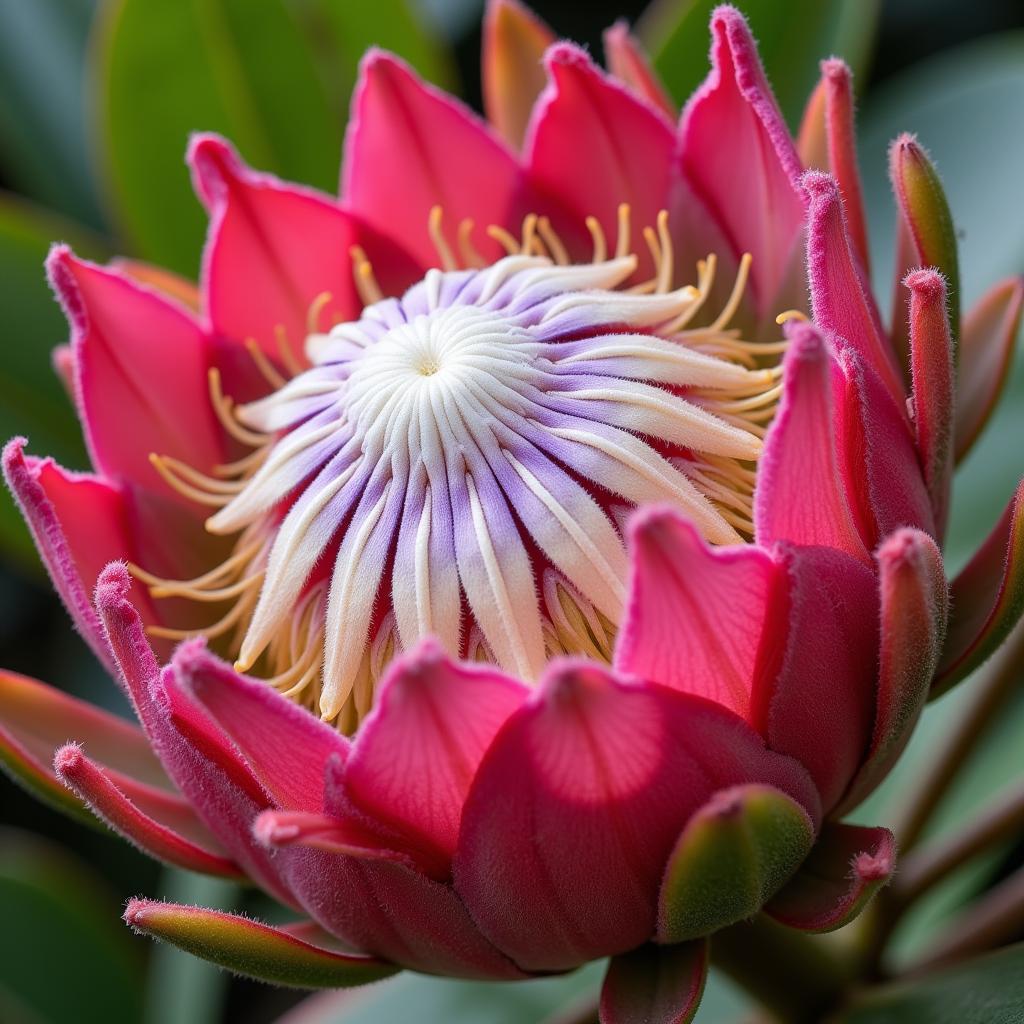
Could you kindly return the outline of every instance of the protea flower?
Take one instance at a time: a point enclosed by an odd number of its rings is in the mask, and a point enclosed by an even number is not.
[[[611,76],[508,0],[490,6],[483,59],[490,127],[384,52],[367,55],[354,101],[339,201],[249,170],[224,140],[200,134],[188,150],[197,192],[212,216],[200,290],[137,263],[97,267],[57,245],[47,267],[72,328],[71,348],[61,352],[96,471],[78,475],[8,444],[6,475],[75,624],[131,698],[141,730],[26,678],[3,677],[0,701],[4,761],[17,778],[73,812],[88,808],[140,847],[172,865],[253,881],[304,918],[282,929],[211,911],[132,900],[128,923],[242,972],[288,984],[360,984],[398,969],[511,980],[612,956],[601,1012],[611,1022],[658,998],[650,1013],[681,1021],[698,1003],[709,934],[761,911],[794,928],[823,931],[847,922],[894,868],[892,835],[838,821],[877,785],[900,752],[928,694],[956,682],[1000,644],[1021,610],[1019,497],[948,594],[940,552],[953,464],[980,431],[998,392],[1023,293],[1019,281],[1000,284],[959,324],[950,216],[925,153],[910,136],[893,144],[892,175],[903,227],[903,293],[893,330],[884,330],[866,282],[866,238],[855,163],[849,70],[828,60],[796,147],[783,124],[742,16],[725,6],[712,16],[712,71],[679,120],[623,26],[607,35]]]

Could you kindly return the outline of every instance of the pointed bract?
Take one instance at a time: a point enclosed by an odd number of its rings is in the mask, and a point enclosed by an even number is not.
[[[251,822],[270,802],[243,758],[198,705],[189,706],[187,694],[176,692],[173,671],[162,672],[145,635],[141,619],[127,596],[131,580],[124,566],[114,562],[100,575],[95,601],[120,671],[118,676],[156,754],[179,790],[188,798],[205,824],[244,870],[288,906],[295,902],[282,882],[279,869],[251,835]],[[188,730],[180,729],[179,722],[188,721]],[[196,735],[203,744],[195,744]]]
[[[803,165],[808,168],[828,172],[836,179],[844,203],[852,244],[863,268],[869,269],[869,256],[864,202],[857,164],[852,74],[845,62],[838,58],[821,61],[821,78],[807,105],[801,124],[797,145]]]
[[[139,899],[129,900],[123,919],[136,931],[169,943],[240,975],[275,984],[301,988],[344,988],[370,983],[395,973],[399,968],[373,957],[346,954],[316,946],[289,933],[285,928],[272,926],[243,917],[214,910]]]
[[[124,562],[111,560],[100,573],[95,586],[95,605],[116,670],[115,676],[152,744],[161,724],[160,717],[153,706],[150,684],[159,675],[160,665],[146,635],[144,623],[132,599],[135,584]],[[160,756],[159,746],[154,743],[154,753]]]
[[[351,251],[359,245],[371,260],[377,281],[390,292],[409,286],[418,275],[418,268],[397,244],[381,237],[339,206],[335,199],[249,169],[229,144],[214,134],[194,135],[187,152],[196,190],[210,212],[211,224],[203,263],[203,294],[205,310],[215,332],[238,347],[251,339],[271,358],[285,365],[308,365],[304,345],[307,334],[330,329],[337,319],[349,320],[358,316],[363,304],[355,284]],[[321,294],[329,295],[314,324],[308,323],[311,306]]]
[[[904,383],[893,352],[883,333],[879,316],[862,267],[852,247],[839,186],[833,176],[809,170],[801,179],[808,199],[807,268],[814,323],[845,338],[882,380],[897,406],[901,406],[905,398]]]
[[[677,110],[667,91],[654,70],[639,40],[631,33],[626,20],[619,20],[604,32],[602,37],[606,63],[610,73],[624,83],[637,95],[646,100],[672,120],[677,117]]]
[[[707,976],[709,958],[707,940],[670,946],[649,944],[611,959],[601,991],[599,1010],[600,1024],[690,1024],[699,1008]]]
[[[179,798],[150,799],[144,808],[120,790],[99,765],[84,754],[80,745],[73,743],[58,748],[54,760],[54,770],[58,778],[84,801],[101,820],[144,852],[172,866],[238,881],[244,878],[242,871],[218,849],[216,842],[197,819],[189,804]],[[186,830],[203,838],[201,842],[185,834]]]
[[[903,277],[913,267],[926,266],[936,268],[946,279],[952,333],[955,343],[960,334],[959,264],[956,231],[941,182],[927,152],[912,134],[902,134],[892,142],[889,153],[890,176],[905,240],[909,245],[901,255],[910,262],[905,266],[897,259],[895,291],[898,298]],[[894,321],[900,317],[901,302],[894,303]],[[894,335],[899,333],[894,322]]]
[[[116,669],[100,620],[92,604],[92,592],[99,574],[106,562],[133,553],[124,489],[97,476],[69,473],[52,460],[25,456],[25,438],[13,438],[3,449],[4,477],[21,510],[52,581],[75,625],[101,662],[115,675]],[[141,607],[152,613],[147,597],[141,588],[134,588]]]
[[[636,514],[631,523],[632,580],[625,618],[616,644],[615,665],[619,671],[713,700],[748,720],[768,606],[778,581],[779,569],[765,550],[755,546],[709,547],[691,524],[672,509],[648,508]]]
[[[764,546],[781,539],[804,545],[819,545],[837,548],[868,564],[868,552],[854,520],[848,491],[841,473],[832,393],[838,368],[825,339],[809,324],[791,321],[786,325],[790,344],[784,363],[784,388],[781,404],[767,435],[759,463],[754,509],[757,542]]]
[[[925,703],[944,640],[949,609],[949,596],[940,551],[932,538],[919,531],[903,528],[885,540],[876,553],[880,593],[880,656],[875,718],[869,747],[860,770],[838,809],[840,814],[858,805],[882,782],[902,752]]]
[[[151,453],[176,457],[206,472],[225,457],[223,434],[216,421],[209,398],[207,375],[213,355],[210,339],[192,315],[181,306],[116,271],[76,258],[66,246],[55,246],[47,260],[48,275],[71,324],[76,382],[75,393],[93,465],[106,475],[177,497],[162,481],[148,459]]]
[[[872,828],[831,822],[826,824],[807,861],[794,877],[766,906],[767,913],[784,925],[810,932],[828,932],[838,929],[857,917],[877,891],[889,881],[895,868],[896,846],[892,833],[883,828]]]
[[[39,798],[78,819],[92,823],[92,816],[56,777],[53,767],[54,752],[71,737],[88,743],[122,783],[135,789],[171,794],[173,787],[139,729],[121,718],[31,678],[8,672],[0,672],[0,764],[10,776]]]
[[[179,648],[172,663],[175,676],[180,685],[200,703],[233,742],[262,786],[282,809],[318,812],[324,807],[324,773],[328,759],[333,755],[346,758],[349,747],[348,741],[334,728],[319,720],[302,707],[282,696],[263,681],[243,676],[208,651],[202,641],[193,641]]]
[[[995,285],[968,311],[963,322],[959,348],[960,353],[955,404],[955,458],[958,463],[965,457],[983,430],[1003,391],[1010,368],[1024,304],[1024,277],[1012,277]]]
[[[569,216],[564,226],[578,228],[587,216],[595,216],[613,246],[618,234],[617,224],[619,205],[629,203],[634,232],[655,226],[659,212],[670,205],[674,149],[673,127],[663,113],[640,99],[595,66],[584,51],[568,43],[558,43],[544,57],[550,82],[537,105],[528,135],[524,159],[534,184],[563,204]],[[641,258],[641,276],[649,276],[654,264],[645,253]]]
[[[501,137],[513,148],[519,149],[523,144],[534,103],[544,89],[546,78],[542,63],[544,53],[556,40],[554,33],[528,8],[517,0],[488,0],[483,25],[482,56],[482,81],[484,108],[490,122]]]
[[[712,17],[711,73],[684,108],[680,128],[681,164],[684,175],[724,228],[736,255],[748,250],[752,256],[751,282],[759,311],[764,315],[804,303],[803,289],[798,282],[799,245],[804,225],[804,201],[799,186],[801,166],[787,128],[767,82],[750,31],[740,12],[729,5],[718,6]]]
[[[454,866],[455,887],[486,936],[527,970],[564,970],[597,956],[625,952],[654,934],[657,890],[669,854],[687,820],[715,790],[756,780],[779,787],[806,808],[815,808],[817,798],[799,765],[764,749],[762,742],[738,717],[706,700],[653,685],[621,681],[594,663],[567,661],[552,665],[533,699],[513,714],[485,756],[467,799]],[[519,912],[523,893],[531,893],[531,914]]]
[[[345,771],[346,794],[358,808],[380,822],[434,848],[449,859],[455,850],[463,806],[477,768],[499,729],[530,693],[524,685],[491,669],[465,666],[447,659],[435,643],[427,641],[392,667],[381,687],[375,708],[361,728]]]
[[[951,609],[947,638],[932,687],[932,698],[939,696],[967,676],[997,650],[1024,613],[1024,480],[1022,480],[1000,519],[968,563],[954,579],[951,586]]]
[[[947,310],[947,293],[944,279],[937,270],[923,269],[909,273],[904,282],[911,293],[910,308],[910,359],[912,381],[913,424],[924,477],[934,512],[937,532],[940,539],[944,534],[948,515],[953,469],[953,449],[955,369],[953,342]]]
[[[488,261],[504,252],[486,233],[487,226],[511,224],[514,228],[525,213],[522,174],[512,153],[466,107],[417,78],[402,60],[372,49],[363,60],[346,136],[342,204],[391,238],[401,240],[421,267],[439,266],[439,256],[427,229],[431,208],[442,206],[447,241],[454,249],[457,226],[466,218],[474,220],[473,243]]]
[[[670,855],[659,895],[657,941],[670,945],[691,940],[753,916],[787,880],[807,855],[815,839],[815,825],[805,810],[792,799],[771,786],[750,784],[717,792],[688,821]]]

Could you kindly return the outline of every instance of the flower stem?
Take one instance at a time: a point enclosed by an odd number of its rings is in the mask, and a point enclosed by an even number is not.
[[[973,848],[983,837],[955,839],[941,856],[950,866],[934,863],[929,867],[928,854],[917,860],[912,854],[932,816],[962,767],[1010,697],[1016,692],[1024,665],[1024,626],[1018,625],[1002,648],[986,665],[971,685],[974,691],[971,701],[948,738],[922,774],[916,787],[908,796],[902,819],[894,828],[902,857],[907,859],[909,880],[881,891],[858,923],[858,942],[865,976],[879,977],[887,941],[907,908],[937,880],[975,852]]]
[[[1016,937],[1021,933],[1024,916],[1024,869],[1018,869],[1014,874],[988,892],[946,928],[943,935],[914,965],[908,973],[916,974],[992,948]]]
[[[1024,828],[1024,785],[1018,785],[1009,794],[991,804],[969,824],[950,838],[933,844],[907,858],[889,890],[888,897],[896,909],[907,906],[959,867],[991,846],[1012,838]]]
[[[715,934],[711,943],[711,962],[728,975],[781,1021],[787,1024],[812,1024],[823,1019],[841,997],[853,974],[853,963],[840,961],[827,946],[827,940],[810,936],[781,926],[762,914],[750,921],[734,925]]]
[[[991,660],[973,685],[975,691],[972,702],[936,757],[921,776],[917,789],[909,796],[903,820],[896,830],[901,852],[904,856],[916,845],[931,817],[963,765],[1006,701],[1016,690],[1024,664],[1024,623],[1018,625],[1004,646]]]

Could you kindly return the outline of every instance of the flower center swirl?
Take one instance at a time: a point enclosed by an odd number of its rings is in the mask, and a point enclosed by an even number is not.
[[[220,508],[206,523],[211,533],[239,536],[231,559],[196,581],[166,581],[135,569],[156,595],[236,602],[221,622],[201,633],[213,637],[234,631],[237,668],[256,671],[284,692],[351,732],[372,705],[374,688],[393,656],[429,633],[454,655],[491,662],[525,679],[536,679],[551,656],[570,652],[608,660],[625,601],[628,569],[623,527],[634,506],[668,502],[685,513],[711,543],[731,543],[750,537],[755,465],[779,392],[779,371],[771,365],[781,345],[744,342],[728,324],[741,299],[749,260],[744,258],[731,300],[711,325],[691,329],[712,285],[714,258],[700,262],[697,287],[671,288],[671,248],[664,215],[646,236],[655,260],[655,279],[631,287],[639,261],[622,241],[609,259],[603,235],[593,222],[594,259],[569,265],[558,239],[528,223],[522,243],[507,238],[508,255],[489,267],[457,269],[450,252],[401,298],[381,298],[363,255],[355,253],[355,270],[368,303],[359,319],[307,337],[309,368],[284,381],[266,398],[236,408],[215,389],[215,404],[233,433],[256,449],[215,480],[156,456],[153,462],[171,484]],[[190,632],[157,627],[154,633],[177,638]]]

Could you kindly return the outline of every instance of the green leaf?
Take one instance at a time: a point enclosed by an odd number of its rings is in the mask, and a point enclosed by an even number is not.
[[[303,988],[335,989],[361,986],[394,974],[400,968],[376,958],[337,950],[330,936],[326,947],[284,929],[240,915],[207,908],[136,898],[128,901],[124,920],[137,932],[174,945],[242,976],[275,985]]]
[[[418,1024],[552,1024],[568,1018],[568,1011],[596,1001],[606,965],[599,961],[568,975],[533,981],[485,983],[426,977],[407,973],[363,989],[312,997],[279,1020],[276,1024],[379,1024],[386,1021],[414,1021]],[[712,969],[694,1024],[724,1024],[753,1009],[748,999],[732,982]]]
[[[886,172],[888,143],[902,131],[914,131],[930,152],[942,180],[960,242],[961,308],[965,313],[986,288],[1008,274],[1024,272],[1024,205],[1020,201],[1020,184],[1024,160],[1024,134],[1018,126],[1024,101],[1024,32],[1014,32],[974,42],[943,53],[898,76],[869,98],[862,120],[860,154],[872,248],[876,293],[887,298],[891,293],[895,243],[895,210]],[[1024,436],[1024,362],[1018,357],[999,408],[958,472],[947,546],[949,568],[959,567],[994,523],[1024,472],[1024,451],[1005,440]]]
[[[947,281],[948,315],[955,347],[960,334],[960,310],[958,246],[949,206],[941,180],[926,150],[913,139],[904,139],[891,151],[890,172],[905,222],[909,228],[910,243],[914,248],[913,266],[933,267],[941,271]]]
[[[96,256],[102,249],[102,243],[78,227],[0,192],[0,307],[3,311],[5,336],[8,340],[0,367],[0,436],[3,440],[18,433],[29,437],[32,452],[54,455],[59,461],[75,469],[86,465],[81,436],[72,406],[50,363],[53,348],[67,339],[67,325],[47,283],[43,263],[53,240],[69,241],[85,256]],[[30,537],[12,500],[0,500],[0,549],[26,567],[38,565]]]
[[[814,823],[795,801],[770,785],[750,784],[718,792],[689,819],[668,859],[659,897],[658,942],[677,943],[697,938],[754,915],[797,869],[814,843]]]
[[[345,117],[358,56],[370,42],[384,42],[407,54],[430,74],[441,74],[445,67],[443,54],[415,27],[402,0],[377,0],[371,5],[331,0],[111,0],[100,22],[95,69],[103,166],[112,211],[141,256],[195,277],[207,218],[194,198],[182,160],[190,132],[212,130],[228,136],[251,163],[285,178],[335,192]]]
[[[911,981],[895,983],[870,990],[855,1000],[854,1004],[835,1018],[836,1024],[1018,1024],[1024,1017],[1024,944],[1019,944],[936,972]]]
[[[879,7],[878,0],[791,0],[783,5],[776,0],[745,0],[740,5],[758,42],[765,69],[785,117],[793,129],[797,126],[805,104],[819,77],[819,61],[833,55],[842,56],[857,75],[864,70],[870,55]],[[709,71],[709,25],[711,13],[719,0],[655,0],[639,26],[638,32],[653,56],[654,64],[673,97],[682,105]]]
[[[340,96],[346,112],[350,95],[355,84],[358,61],[369,47],[376,46],[397,53],[410,63],[422,76],[438,85],[451,89],[457,85],[451,57],[431,26],[414,15],[412,8],[420,6],[407,0],[376,0],[372,3],[352,3],[347,0],[291,0],[292,6],[301,16],[314,41],[316,55],[321,63],[324,74],[337,76],[331,81],[332,94]]]
[[[96,0],[0,0],[0,160],[8,182],[30,197],[97,227],[102,221],[89,165],[83,84],[85,43]]]
[[[3,970],[0,982],[0,1011],[14,1007],[13,1020],[21,1019],[39,1024],[134,1024],[142,1019],[141,955],[117,916],[117,899],[87,867],[39,838],[7,828],[0,833],[0,949]]]
[[[415,1021],[419,1024],[474,1024],[485,1019],[488,1024],[535,1024],[557,1008],[572,1004],[589,993],[596,997],[604,969],[603,964],[593,964],[568,976],[535,981],[504,983],[471,982],[404,974],[368,988],[322,1000],[322,1011],[307,1018],[305,1007],[294,1023],[308,1020],[310,1024],[378,1024],[382,1021]],[[278,1024],[287,1024],[287,1016]]]

